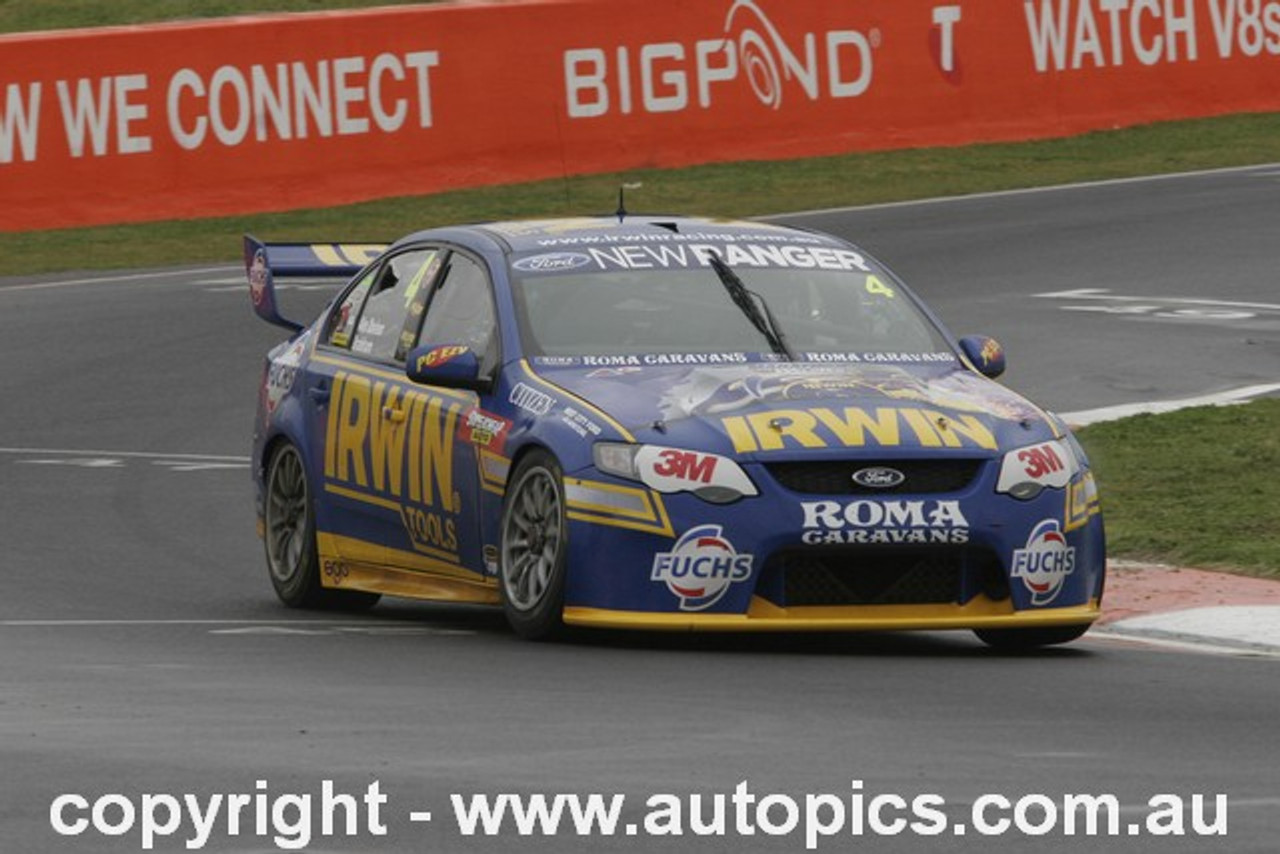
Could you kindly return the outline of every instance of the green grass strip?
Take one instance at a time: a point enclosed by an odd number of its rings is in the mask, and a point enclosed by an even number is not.
[[[1107,529],[1109,554],[1178,565],[1236,569],[1258,577],[1280,578],[1280,404],[1280,399],[1269,398],[1238,406],[1194,408],[1157,416],[1142,415],[1087,427],[1077,432],[1095,467]]]
[[[397,5],[436,1],[432,0],[0,0],[0,33],[120,25],[274,12],[301,12]]]
[[[381,200],[332,208],[130,225],[0,234],[0,275],[230,261],[237,257],[239,235],[248,230],[268,239],[393,239],[409,232],[441,224],[520,217],[606,213],[615,208],[617,188],[622,181],[641,181],[644,187],[629,193],[629,207],[636,211],[741,217],[790,211],[952,195],[1280,161],[1280,112],[1165,123],[1035,142],[864,153],[790,161],[719,164],[672,170],[642,170]]]

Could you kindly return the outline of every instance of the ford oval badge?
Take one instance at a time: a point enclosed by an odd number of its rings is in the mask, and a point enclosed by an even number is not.
[[[872,489],[889,489],[901,485],[907,479],[903,473],[895,469],[887,467],[871,467],[858,470],[852,476],[852,480],[858,485]]]
[[[577,252],[551,252],[523,258],[512,264],[513,268],[521,272],[530,273],[549,273],[573,270],[591,264],[592,260],[590,256]]]

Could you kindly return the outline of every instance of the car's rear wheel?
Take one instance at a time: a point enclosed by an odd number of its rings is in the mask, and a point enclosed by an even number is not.
[[[278,597],[290,607],[362,610],[373,606],[380,597],[373,593],[325,588],[321,584],[316,542],[314,507],[305,467],[300,453],[294,445],[284,442],[273,454],[267,471],[264,516],[266,554],[270,578]]]
[[[1090,624],[1035,628],[983,629],[974,630],[977,637],[985,643],[997,649],[1008,651],[1023,651],[1068,643],[1078,639],[1088,631]]]
[[[546,452],[535,449],[521,460],[510,479],[503,507],[500,574],[500,584],[505,615],[513,629],[522,636],[531,639],[546,639],[561,632],[567,555],[567,530],[562,472],[554,457]]]

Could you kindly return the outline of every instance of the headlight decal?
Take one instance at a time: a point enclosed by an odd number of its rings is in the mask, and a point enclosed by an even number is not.
[[[759,494],[758,489],[736,461],[717,454],[652,445],[635,445],[611,442],[598,442],[593,447],[593,460],[599,470],[618,477],[639,481],[656,492],[667,494],[690,492],[711,503],[727,503]]]
[[[1004,457],[996,489],[997,493],[1008,494],[1021,500],[1029,500],[1038,496],[1044,488],[1062,489],[1068,485],[1079,470],[1077,458],[1065,441],[1053,440],[1009,451]]]
[[[634,461],[641,481],[654,490],[663,493],[691,492],[713,503],[723,503],[759,494],[757,488],[737,463],[731,459],[715,454],[646,445],[637,450]]]

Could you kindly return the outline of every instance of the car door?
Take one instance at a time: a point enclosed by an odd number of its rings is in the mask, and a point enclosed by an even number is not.
[[[405,400],[411,424],[410,447],[421,449],[408,455],[420,465],[419,490],[407,492],[401,507],[401,529],[389,531],[388,560],[399,566],[470,578],[485,570],[478,464],[480,452],[496,447],[506,434],[501,422],[486,413],[476,392],[413,384],[406,381]],[[410,349],[421,346],[467,347],[478,355],[482,376],[495,371],[499,360],[491,281],[481,260],[455,248],[443,254],[440,274],[436,276],[419,325],[411,316],[402,334]]]
[[[313,471],[318,471],[317,530],[326,541],[322,550],[367,567],[387,564],[387,542],[403,527],[402,507],[421,492],[422,444],[409,436],[429,416],[444,420],[444,414],[430,408],[415,409],[411,386],[403,372],[404,354],[413,341],[406,329],[417,330],[428,294],[442,267],[444,254],[439,248],[419,246],[394,251],[362,275],[334,306],[321,333],[305,379],[312,435],[324,437],[315,446],[318,459],[313,460]]]

